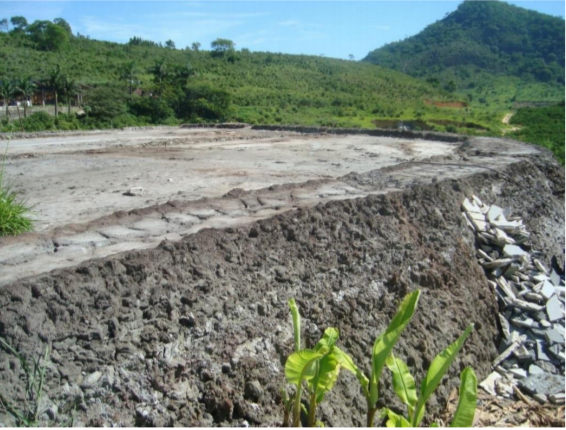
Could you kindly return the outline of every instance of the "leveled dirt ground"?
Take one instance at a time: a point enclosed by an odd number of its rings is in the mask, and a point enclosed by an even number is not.
[[[304,318],[303,331],[308,346],[330,325],[341,329],[341,345],[366,369],[373,338],[386,326],[402,296],[417,287],[423,290],[420,307],[396,351],[413,368],[419,382],[433,357],[473,321],[477,327],[428,408],[440,413],[464,365],[473,365],[480,379],[488,375],[499,341],[496,300],[475,257],[474,238],[461,215],[460,202],[474,193],[490,203],[510,208],[523,219],[532,235],[531,247],[542,252],[543,261],[564,264],[564,171],[547,152],[514,141],[483,138],[430,140],[426,135],[411,139],[362,135],[303,134],[287,131],[199,129],[157,129],[11,140],[6,173],[35,209],[38,232],[0,241],[0,334],[25,354],[37,354],[49,345],[45,420],[64,422],[76,404],[76,423],[87,425],[233,425],[249,424],[278,425],[282,415],[278,389],[284,384],[283,365],[292,347],[292,330],[286,301],[295,296]],[[359,390],[350,375],[343,375],[319,411],[326,425],[361,425],[365,406]],[[0,385],[12,399],[21,399],[19,363],[0,350]],[[131,187],[144,187],[143,196],[124,196]],[[390,391],[384,391],[383,401],[395,405]],[[0,422],[10,422],[0,412]]]

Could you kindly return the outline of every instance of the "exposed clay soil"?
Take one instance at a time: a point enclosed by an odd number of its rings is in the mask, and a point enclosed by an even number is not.
[[[427,407],[432,414],[441,412],[452,389],[458,385],[460,370],[471,364],[481,380],[491,371],[491,362],[498,354],[499,336],[497,303],[476,260],[473,236],[462,217],[460,207],[464,198],[476,193],[483,201],[509,208],[522,217],[532,235],[531,248],[542,251],[542,260],[564,266],[564,171],[544,152],[538,155],[525,151],[523,157],[494,159],[491,170],[484,169],[459,177],[426,176],[424,166],[409,173],[404,165],[343,177],[339,180],[357,188],[379,189],[388,175],[412,181],[404,190],[309,205],[246,225],[221,229],[206,228],[175,241],[164,240],[157,248],[117,254],[0,286],[0,334],[25,355],[40,355],[48,345],[51,349],[47,371],[44,421],[65,422],[77,404],[75,425],[101,426],[166,425],[186,426],[233,425],[280,425],[282,416],[279,390],[284,384],[283,365],[292,348],[292,329],[287,300],[296,297],[303,317],[303,332],[306,345],[314,344],[328,325],[340,328],[340,344],[367,372],[371,347],[376,336],[385,328],[403,296],[418,287],[423,291],[418,311],[394,351],[411,366],[419,383],[434,356],[459,335],[470,321],[477,326]],[[337,385],[319,408],[319,418],[328,426],[364,426],[365,403],[354,378],[343,372]],[[0,388],[9,399],[21,400],[22,370],[17,360],[0,349]],[[490,140],[460,147],[458,162],[487,162]],[[382,402],[399,409],[390,389],[383,391]],[[246,196],[246,191],[235,191],[226,197]],[[12,423],[6,415],[0,415],[0,423]],[[391,387],[386,375],[381,387]]]

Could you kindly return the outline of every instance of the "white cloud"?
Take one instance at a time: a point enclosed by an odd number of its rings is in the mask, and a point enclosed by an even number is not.
[[[390,30],[391,28],[390,26],[382,25],[379,25],[375,26],[376,29],[381,30]]]

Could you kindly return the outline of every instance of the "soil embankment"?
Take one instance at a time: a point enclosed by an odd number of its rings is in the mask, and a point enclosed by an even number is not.
[[[418,287],[424,291],[416,315],[395,349],[421,381],[433,357],[458,336],[470,321],[477,326],[427,408],[433,413],[442,410],[451,390],[458,385],[460,369],[471,364],[481,380],[490,372],[500,338],[496,298],[476,260],[474,237],[461,214],[462,201],[473,194],[491,203],[507,207],[523,219],[532,236],[529,246],[542,252],[541,259],[549,264],[553,255],[564,268],[564,172],[546,152],[518,151],[502,157],[489,157],[498,141],[480,140],[463,144],[452,163],[470,174],[444,177],[433,159],[428,165],[407,164],[364,173],[353,173],[339,179],[348,185],[376,190],[392,178],[399,181],[397,191],[345,200],[316,202],[245,226],[201,230],[175,242],[164,241],[155,249],[129,252],[94,260],[0,287],[0,334],[24,354],[40,354],[47,345],[51,348],[46,377],[48,415],[65,421],[76,404],[76,424],[93,426],[130,425],[243,425],[278,425],[282,416],[279,389],[284,383],[283,365],[292,348],[292,330],[287,300],[295,297],[302,313],[305,342],[312,345],[327,326],[338,327],[342,336],[339,343],[367,372],[372,343],[393,315],[402,296]],[[353,377],[342,372],[339,382],[320,407],[320,419],[328,426],[363,426],[365,404]],[[6,396],[17,401],[22,396],[19,361],[0,350],[0,385]],[[383,392],[384,403],[398,407],[389,388]],[[236,191],[226,198],[247,196],[245,192]],[[490,167],[473,170],[472,163]],[[382,387],[391,387],[387,377]]]

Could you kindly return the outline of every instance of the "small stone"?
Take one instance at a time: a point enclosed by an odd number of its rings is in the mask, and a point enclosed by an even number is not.
[[[553,394],[549,396],[550,401],[554,404],[564,404],[565,400],[565,393],[560,393],[556,394]]]
[[[502,333],[505,340],[509,340],[511,335],[510,334],[509,322],[507,320],[503,315],[499,314],[499,318],[502,329]]]
[[[96,371],[87,376],[80,385],[80,387],[84,389],[91,388],[98,382],[102,376],[102,374],[100,371]]]
[[[546,305],[546,309],[549,321],[552,322],[562,319],[564,316],[564,309],[561,303],[556,295],[554,295],[547,301]]]
[[[531,302],[540,303],[541,303],[546,299],[540,294],[539,294],[531,292],[528,292],[522,296],[527,300]]]
[[[536,360],[536,356],[534,351],[528,349],[521,345],[518,349],[513,352],[514,355],[519,363],[530,363]]]
[[[531,328],[536,325],[537,325],[532,318],[514,318],[511,320],[511,324],[521,327]]]
[[[223,363],[221,369],[222,367],[222,372],[223,374],[227,374],[231,372],[232,368],[233,367],[229,364],[231,363]]]
[[[263,389],[261,385],[258,381],[249,381],[245,383],[245,388],[244,392],[245,398],[253,401],[256,402],[260,400],[263,394]]]
[[[544,394],[538,394],[538,393],[533,395],[533,399],[534,399],[541,404],[543,404],[547,403],[548,399]]]
[[[495,383],[495,390],[497,394],[504,397],[509,398],[513,395],[513,389],[511,385],[506,383],[501,380],[497,380]]]
[[[210,370],[206,369],[204,369],[201,373],[201,375],[200,375],[203,382],[206,382],[214,379],[214,376]]]
[[[553,346],[548,347],[548,351],[554,356],[557,358],[560,358],[560,353],[562,352],[559,345],[557,344],[551,345]]]
[[[187,316],[183,316],[179,318],[179,324],[189,328],[195,326],[195,319],[193,315],[191,314]]]
[[[519,368],[512,368],[514,369],[509,369],[509,371],[513,376],[514,378],[519,379],[525,379],[528,375],[526,370]]]
[[[524,311],[535,313],[540,311],[544,309],[544,306],[542,306],[532,303],[517,299],[512,299],[511,302],[512,306],[519,309],[526,310]]]
[[[494,361],[492,365],[495,367],[496,366],[503,361],[516,350],[521,346],[518,342],[515,342],[511,345],[497,357]]]
[[[543,374],[538,374],[532,375],[523,380],[519,381],[519,386],[524,389],[529,393],[533,395],[536,394],[542,394],[546,396],[560,393],[564,391],[564,376],[545,373]]]
[[[131,188],[122,195],[129,196],[139,196],[143,195],[147,192],[145,188],[141,187],[135,187]]]
[[[552,324],[546,320],[542,319],[543,320],[539,320],[539,324],[544,328],[548,328],[552,326]]]

